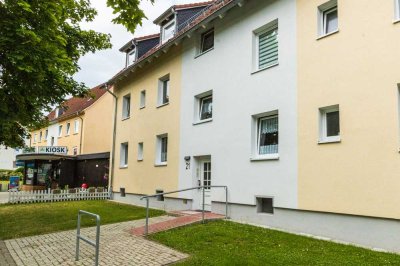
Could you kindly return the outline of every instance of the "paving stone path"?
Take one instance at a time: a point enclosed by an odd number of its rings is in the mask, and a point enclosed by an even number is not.
[[[57,233],[21,238],[0,242],[0,265],[10,266],[19,265],[39,266],[56,265],[94,265],[94,248],[82,241],[80,245],[81,249],[81,254],[79,262],[75,262],[76,230],[70,230]],[[100,249],[100,265],[164,265],[173,263],[188,257],[187,255],[176,251],[162,245],[131,234],[132,229],[138,227],[143,227],[145,220],[136,220],[127,222],[105,225],[101,226]],[[81,229],[81,234],[86,236],[91,239],[95,239],[95,227]],[[150,219],[150,224],[157,223],[161,223],[177,218],[170,216],[163,216]],[[3,247],[5,242],[7,248]]]

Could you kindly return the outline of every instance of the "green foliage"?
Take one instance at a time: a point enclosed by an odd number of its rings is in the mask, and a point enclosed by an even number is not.
[[[124,204],[117,203],[109,201],[71,201],[67,202],[40,203],[34,204],[0,204],[0,219],[1,223],[0,230],[0,240],[28,236],[37,235],[72,229],[76,229],[77,215],[79,210],[85,210],[94,213],[99,214],[101,218],[101,225],[126,221],[141,219],[146,217],[145,208]],[[84,227],[95,225],[95,219],[86,216],[81,220]],[[163,211],[150,209],[150,217],[164,215]]]
[[[0,2],[0,103],[0,144],[12,147],[20,147],[24,146],[23,138],[28,135],[27,129],[45,126],[47,121],[43,116],[43,111],[50,111],[52,105],[60,105],[67,95],[78,96],[84,96],[87,92],[87,87],[73,79],[73,75],[79,70],[78,61],[80,57],[87,53],[103,49],[111,48],[110,35],[89,30],[81,30],[80,22],[93,20],[97,11],[90,6],[90,0],[5,0]]]
[[[9,181],[10,176],[19,176],[21,179],[23,175],[23,171],[24,169],[25,168],[21,167],[14,170],[8,170],[0,169],[0,181]]]
[[[150,239],[158,241],[168,246],[191,255],[188,259],[176,265],[372,265],[400,265],[400,256],[395,254],[377,252],[353,246],[334,243],[258,227],[225,221],[219,221],[183,227],[151,235]]]
[[[121,24],[127,28],[127,30],[133,33],[138,25],[142,25],[142,20],[146,18],[146,17],[142,9],[140,9],[139,5],[141,1],[139,0],[107,0],[107,6],[113,8],[115,14],[119,14],[112,21],[117,24]],[[154,3],[154,0],[147,0],[153,3]]]

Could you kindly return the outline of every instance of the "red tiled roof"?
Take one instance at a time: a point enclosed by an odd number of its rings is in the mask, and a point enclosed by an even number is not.
[[[88,96],[83,98],[75,97],[69,99],[65,101],[62,105],[65,109],[64,113],[60,116],[56,118],[55,113],[56,109],[55,109],[48,114],[47,117],[49,121],[60,120],[76,115],[76,114],[81,112],[90,106],[97,101],[100,97],[106,93],[106,89],[101,89],[102,84],[98,86],[93,88],[89,90],[89,92]]]
[[[202,2],[186,4],[176,5],[173,6],[173,8],[178,9],[184,9],[197,7],[209,5],[213,3],[215,1],[209,1],[205,2]]]

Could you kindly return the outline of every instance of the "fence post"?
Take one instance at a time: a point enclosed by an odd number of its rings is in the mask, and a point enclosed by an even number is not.
[[[226,204],[225,209],[226,207],[225,214],[225,219],[228,219],[228,188],[226,185],[225,190],[226,194],[225,196],[226,200]]]
[[[148,234],[148,227],[149,211],[149,199],[147,196],[146,201],[146,215],[145,230],[145,236],[149,235]]]

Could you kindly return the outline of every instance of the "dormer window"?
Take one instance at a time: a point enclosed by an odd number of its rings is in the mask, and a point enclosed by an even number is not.
[[[136,50],[135,48],[131,50],[132,51],[127,52],[127,62],[126,62],[127,64],[126,65],[128,66],[132,64],[136,61]]]
[[[162,41],[163,43],[167,41],[173,37],[175,33],[175,20],[173,20],[165,24],[162,28]]]

